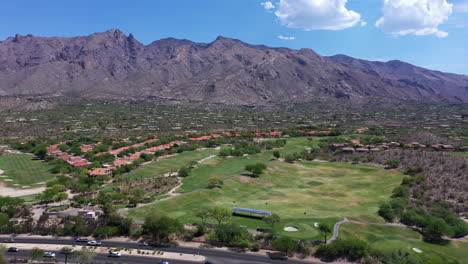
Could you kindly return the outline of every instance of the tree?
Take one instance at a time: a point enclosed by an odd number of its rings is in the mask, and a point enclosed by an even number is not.
[[[41,201],[47,205],[48,203],[53,202],[55,197],[58,193],[58,190],[51,188],[52,189],[47,189],[42,193],[41,197]]]
[[[400,163],[400,161],[398,160],[388,160],[386,163],[388,167],[387,168],[391,169],[395,169],[399,167]]]
[[[271,214],[263,219],[265,223],[267,223],[270,227],[272,233],[274,234],[275,230],[275,225],[281,221],[280,217],[276,214]]]
[[[220,179],[215,177],[209,180],[208,187],[211,188],[221,187],[222,186],[224,182]]]
[[[279,157],[281,156],[279,151],[277,150],[273,152],[273,156],[277,159],[281,158]]]
[[[285,159],[285,162],[292,163],[296,160],[295,156],[291,154],[287,154],[289,155],[286,155],[284,159]]]
[[[42,257],[44,254],[44,250],[40,249],[36,247],[35,247],[31,250],[30,255],[33,260],[35,260]]]
[[[96,253],[94,249],[89,247],[83,247],[82,249],[76,252],[78,256],[78,262],[81,264],[88,264],[93,263],[93,259],[96,257]]]
[[[324,243],[327,243],[327,238],[328,234],[331,234],[332,230],[331,226],[329,224],[325,223],[320,223],[318,227],[319,230],[321,234],[324,238]]]
[[[58,193],[55,197],[54,200],[57,202],[59,202],[67,200],[69,196],[68,193],[64,192],[60,192],[62,193]]]
[[[181,167],[178,172],[178,176],[181,177],[186,178],[184,177],[188,177],[191,171],[190,168],[186,167]]]
[[[282,237],[273,241],[273,246],[276,250],[287,253],[290,252],[295,251],[297,248],[297,244],[290,238],[286,237]]]
[[[384,263],[387,264],[419,264],[419,263],[412,255],[407,252],[400,249],[396,250],[393,250],[388,253],[384,256]]]
[[[0,229],[8,225],[9,223],[10,218],[7,214],[3,213],[0,212]]]
[[[1,245],[0,246],[0,264],[8,264],[9,262],[8,258],[5,255],[6,250],[5,246]]]
[[[174,234],[178,234],[183,232],[183,225],[177,220],[164,215],[159,215],[153,214],[146,217],[144,227],[144,232],[151,236],[152,240],[158,243],[169,238],[170,235]]]
[[[428,242],[435,243],[439,243],[443,242],[442,236],[445,235],[451,236],[454,233],[450,226],[446,223],[443,219],[435,217],[432,217],[424,231],[424,239]]]
[[[63,247],[60,252],[61,255],[62,253],[65,257],[65,264],[67,264],[68,258],[68,257],[74,253],[73,249],[68,247]]]
[[[231,215],[230,211],[228,209],[219,207],[216,207],[209,210],[210,214],[211,217],[213,218],[220,224],[225,220]]]
[[[201,210],[199,211],[194,215],[199,218],[200,218],[201,221],[203,226],[207,225],[206,224],[206,222],[210,216],[210,212],[207,210]]]
[[[254,177],[258,177],[261,173],[262,174],[264,169],[266,169],[266,165],[262,163],[255,163],[257,164],[253,164],[247,165],[245,166],[245,170],[246,170],[252,173]]]
[[[391,206],[387,203],[381,205],[378,211],[378,214],[387,221],[389,222],[393,222],[395,218],[395,215]]]

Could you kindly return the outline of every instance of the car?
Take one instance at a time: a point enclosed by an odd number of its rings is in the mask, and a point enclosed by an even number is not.
[[[88,239],[84,238],[75,238],[77,239],[74,241],[79,242],[85,243],[89,241]]]
[[[43,257],[46,258],[55,258],[56,254],[52,252],[44,252],[44,253]]]
[[[101,241],[97,241],[93,240],[94,241],[90,241],[86,244],[89,246],[101,246],[102,244],[102,242]]]
[[[161,260],[160,259],[159,264],[170,264],[169,261],[165,260]]]
[[[121,257],[121,253],[119,252],[109,252],[108,257],[120,258]]]
[[[10,252],[17,252],[20,250],[16,247],[10,247],[10,249],[9,247],[7,251]]]
[[[7,243],[13,243],[16,241],[12,238],[8,238],[10,239],[5,239],[4,242]]]
[[[138,245],[141,246],[149,246],[149,243],[145,241],[140,241]]]

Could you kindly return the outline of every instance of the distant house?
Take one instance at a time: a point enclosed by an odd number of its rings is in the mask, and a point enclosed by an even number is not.
[[[94,168],[89,172],[89,176],[91,177],[104,176],[110,176],[111,174],[111,170],[108,168]]]
[[[357,152],[363,153],[368,152],[369,152],[369,149],[367,148],[357,148],[356,151]]]
[[[354,148],[342,148],[341,150],[345,153],[351,153],[351,154],[355,152]]]
[[[87,208],[83,208],[78,211],[78,216],[80,216],[84,218],[87,222],[92,223],[96,222],[103,213],[100,209],[92,207],[85,207]]]

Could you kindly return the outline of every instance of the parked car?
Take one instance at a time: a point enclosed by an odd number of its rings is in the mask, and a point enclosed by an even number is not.
[[[78,242],[85,243],[89,241],[88,239],[84,238],[76,238],[76,240],[74,241]]]
[[[159,264],[170,264],[169,261],[165,260],[161,260],[160,259]]]
[[[101,241],[97,241],[93,240],[94,241],[90,241],[86,244],[89,246],[101,246],[102,244],[102,242]]]
[[[5,239],[4,242],[7,243],[13,243],[16,241],[12,238],[7,238],[9,239]]]
[[[44,252],[44,253],[43,257],[46,258],[55,258],[56,254],[52,252]]]
[[[10,249],[9,247],[7,251],[10,252],[17,252],[20,250],[16,247],[10,247]]]
[[[145,241],[140,241],[138,245],[141,246],[149,246],[149,243]]]
[[[120,258],[121,257],[121,253],[119,252],[109,252],[108,257]]]

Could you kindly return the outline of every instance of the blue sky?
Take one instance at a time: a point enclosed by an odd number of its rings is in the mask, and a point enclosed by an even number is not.
[[[468,75],[468,0],[275,0],[269,1],[259,0],[76,0],[4,0],[0,5],[0,40],[16,34],[32,34],[38,36],[68,36],[85,35],[117,27],[127,33],[133,33],[137,39],[145,44],[166,37],[184,38],[199,42],[210,42],[220,35],[237,39],[254,44],[263,44],[276,47],[310,48],[322,55],[344,54],[359,58],[374,60],[386,60],[398,59],[428,68]]]

